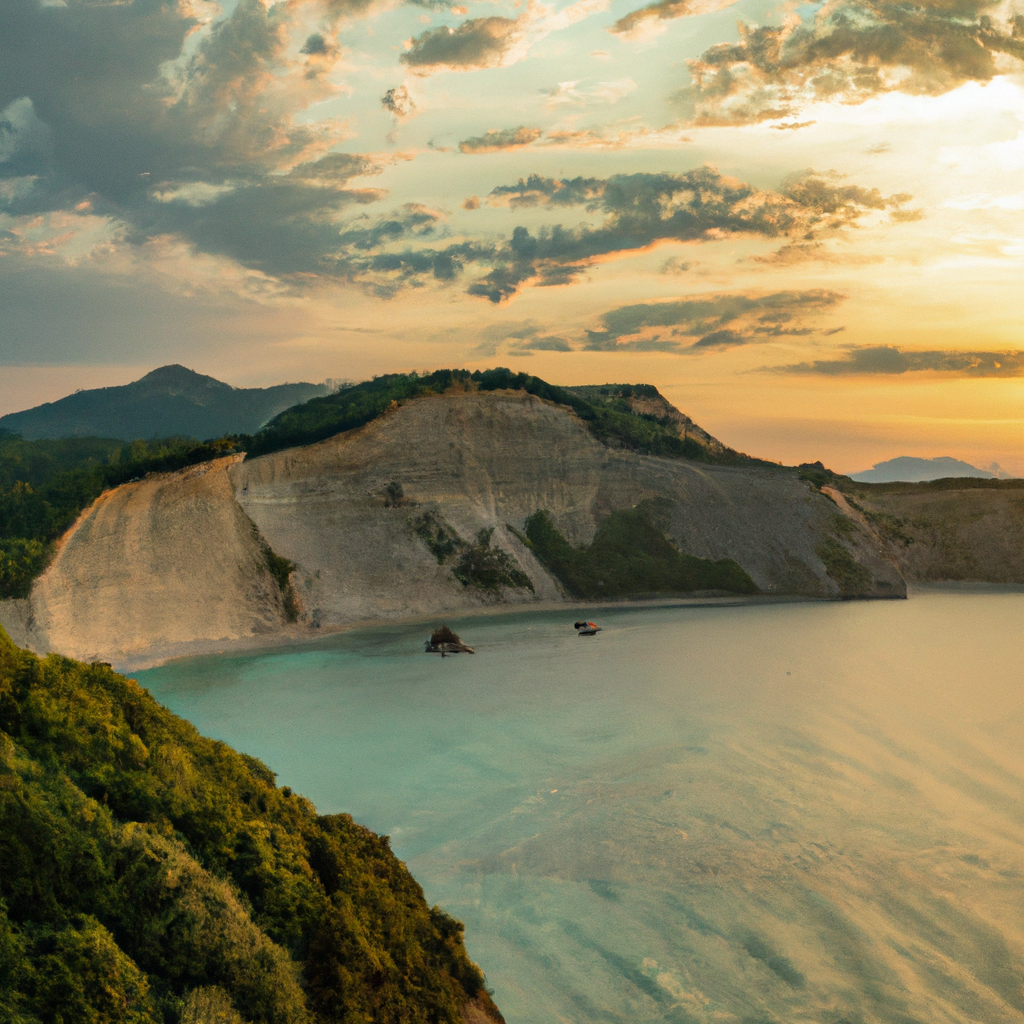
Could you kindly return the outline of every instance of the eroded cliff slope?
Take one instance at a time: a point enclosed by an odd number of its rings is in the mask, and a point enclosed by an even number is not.
[[[243,461],[230,458],[123,486],[105,495],[82,515],[26,602],[8,602],[2,613],[21,641],[33,647],[130,665],[270,634],[299,633],[373,619],[439,615],[491,605],[570,600],[520,536],[526,520],[542,508],[572,545],[587,545],[606,516],[658,498],[663,530],[682,552],[704,559],[734,559],[763,594],[888,597],[905,596],[904,580],[870,526],[845,512],[788,468],[719,466],[605,448],[567,408],[520,392],[468,392],[413,399],[365,426],[315,444]],[[441,542],[469,552],[480,541],[513,569],[503,585],[483,588],[459,580]],[[292,562],[298,619],[292,624],[267,563],[266,546]]]
[[[849,498],[862,508],[873,528],[884,538],[906,578],[916,582],[953,581],[1024,584],[1024,480],[961,481],[950,479],[931,483],[849,488]]]

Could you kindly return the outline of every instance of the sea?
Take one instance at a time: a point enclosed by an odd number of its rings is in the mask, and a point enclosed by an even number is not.
[[[1024,1022],[1024,591],[964,587],[913,591],[908,601],[597,608],[473,617],[447,621],[477,653],[440,658],[422,651],[430,623],[361,629],[282,649],[179,660],[137,675],[155,697],[204,732],[262,760],[324,813],[343,812],[390,838],[431,901],[466,923],[466,941],[509,1024],[637,1024],[641,1022],[775,1024]],[[576,617],[594,618],[603,631],[581,638],[572,629]]]

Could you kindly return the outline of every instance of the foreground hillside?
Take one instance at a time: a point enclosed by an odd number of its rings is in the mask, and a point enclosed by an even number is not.
[[[53,655],[45,661],[17,648],[0,629],[0,1019],[25,1024],[175,1024],[320,1024],[362,1022],[477,1024],[501,1020],[462,944],[462,925],[425,903],[422,891],[383,838],[354,823],[347,815],[320,816],[306,800],[274,785],[274,775],[260,762],[204,737],[158,704],[135,683],[98,664],[87,665]]]
[[[59,650],[81,657],[134,666],[172,656],[380,619],[437,616],[501,604],[570,603],[691,593],[890,597],[905,596],[905,583],[873,530],[850,516],[790,469],[754,462],[723,449],[724,465],[701,437],[698,460],[678,456],[676,425],[585,405],[580,410],[520,389],[477,390],[464,385],[394,403],[362,425],[314,443],[244,459],[236,455],[122,485],[100,497],[60,540],[52,562],[23,601],[0,602],[0,616],[18,640],[36,651]],[[317,418],[337,407],[320,398],[314,408]],[[295,432],[297,416],[288,417],[281,430]],[[655,455],[629,448],[646,444]]]

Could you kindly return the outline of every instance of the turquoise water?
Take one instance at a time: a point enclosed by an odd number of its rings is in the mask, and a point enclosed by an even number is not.
[[[422,654],[423,626],[365,630],[275,652],[184,660],[138,675],[158,699],[208,733],[262,759],[324,812],[345,811],[391,839],[433,901],[466,922],[469,951],[485,970],[509,1024],[616,1022],[998,1022],[1024,1019],[1024,592],[927,592],[896,602],[614,610],[600,613],[603,633],[582,640],[571,629],[575,611],[450,621],[477,653],[443,659]]]

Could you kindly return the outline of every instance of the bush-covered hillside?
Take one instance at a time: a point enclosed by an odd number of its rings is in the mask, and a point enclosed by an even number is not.
[[[642,501],[636,508],[612,513],[602,522],[589,546],[573,547],[555,526],[547,512],[539,510],[526,521],[524,539],[540,560],[559,580],[570,595],[580,598],[612,598],[716,590],[744,594],[757,593],[758,589],[746,572],[732,559],[708,560],[682,553],[668,540],[662,528],[662,521],[668,510],[666,500]]]
[[[501,1020],[462,944],[462,925],[424,902],[422,890],[381,838],[343,815],[319,816],[308,801],[276,786],[273,774],[261,762],[204,737],[154,701],[144,689],[100,664],[87,665],[52,655],[44,661],[14,646],[0,629],[0,1020],[20,1024],[308,1024],[390,1022],[397,1024],[457,1024],[469,1002],[496,1022]]]

